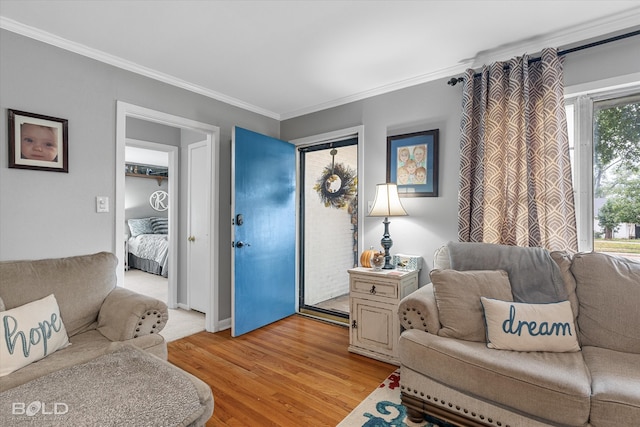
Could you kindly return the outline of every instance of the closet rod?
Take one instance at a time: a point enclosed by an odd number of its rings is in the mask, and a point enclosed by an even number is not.
[[[640,35],[640,30],[636,30],[631,32],[615,36],[609,38],[594,42],[572,48],[567,49],[558,51],[558,56],[563,56],[567,54],[594,47],[635,36]],[[446,83],[453,86],[464,81],[464,77],[459,77],[457,78],[453,77]],[[541,60],[540,56],[529,60],[528,63],[531,64]],[[481,75],[481,73],[476,73],[473,77],[477,77]],[[505,65],[505,69],[509,69],[509,65]]]

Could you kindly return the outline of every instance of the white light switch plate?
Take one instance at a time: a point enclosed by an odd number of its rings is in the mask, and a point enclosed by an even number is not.
[[[96,212],[99,213],[108,213],[109,211],[109,198],[106,196],[97,196],[96,199]]]

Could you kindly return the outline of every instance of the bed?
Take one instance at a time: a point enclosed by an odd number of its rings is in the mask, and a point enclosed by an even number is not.
[[[168,277],[168,253],[169,247],[167,218],[150,217],[144,218],[130,219],[127,221],[131,235],[128,239],[128,263],[129,267],[165,277]]]

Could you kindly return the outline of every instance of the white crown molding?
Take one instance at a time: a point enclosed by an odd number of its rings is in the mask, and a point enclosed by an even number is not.
[[[560,50],[564,47],[591,39],[639,26],[640,22],[640,7],[605,17],[580,25],[567,28],[563,30],[502,47],[481,52],[474,58],[473,68],[498,61],[503,61],[526,54],[535,54],[548,47],[554,47]]]
[[[442,78],[448,78],[455,74],[459,74],[463,72],[472,65],[470,60],[459,64],[455,66],[446,68],[383,86],[326,102],[286,113],[281,114],[281,120],[285,120],[320,111],[326,109],[332,108],[368,98],[415,86]]]
[[[505,60],[528,53],[534,54],[546,47],[562,47],[630,28],[640,26],[640,7],[638,7],[581,25],[565,29],[561,31],[478,53],[476,57],[462,61],[456,65],[348,96],[284,113],[277,113],[202,87],[106,53],[68,40],[4,17],[0,16],[0,27],[5,29],[55,46],[177,87],[268,117],[281,121],[293,118],[346,104],[459,74],[470,68],[478,68],[484,64]]]
[[[467,68],[478,68],[485,64],[507,60],[515,56],[521,56],[527,53],[536,53],[547,47],[561,47],[619,31],[640,26],[640,7],[577,26],[573,27],[538,38],[516,43],[479,53],[476,57],[462,61],[455,66],[449,67],[360,93],[312,106],[282,114],[280,120],[286,120],[326,109],[340,106],[352,102],[440,79],[463,73]]]
[[[280,120],[280,115],[276,113],[209,89],[191,83],[167,74],[162,73],[121,58],[63,38],[5,17],[0,16],[0,28],[43,42],[122,69],[205,96],[273,119]]]

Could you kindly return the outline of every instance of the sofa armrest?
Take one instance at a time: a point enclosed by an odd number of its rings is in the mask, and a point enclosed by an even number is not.
[[[400,303],[398,312],[400,319],[401,326],[405,329],[414,329],[423,330],[432,334],[437,334],[441,327],[438,314],[438,310],[433,290],[433,284],[429,283],[402,299]]]
[[[118,287],[112,290],[104,300],[98,316],[98,331],[112,341],[123,341],[151,334],[156,334],[162,330],[168,321],[168,309],[165,303],[154,298],[142,295],[130,290]]]

